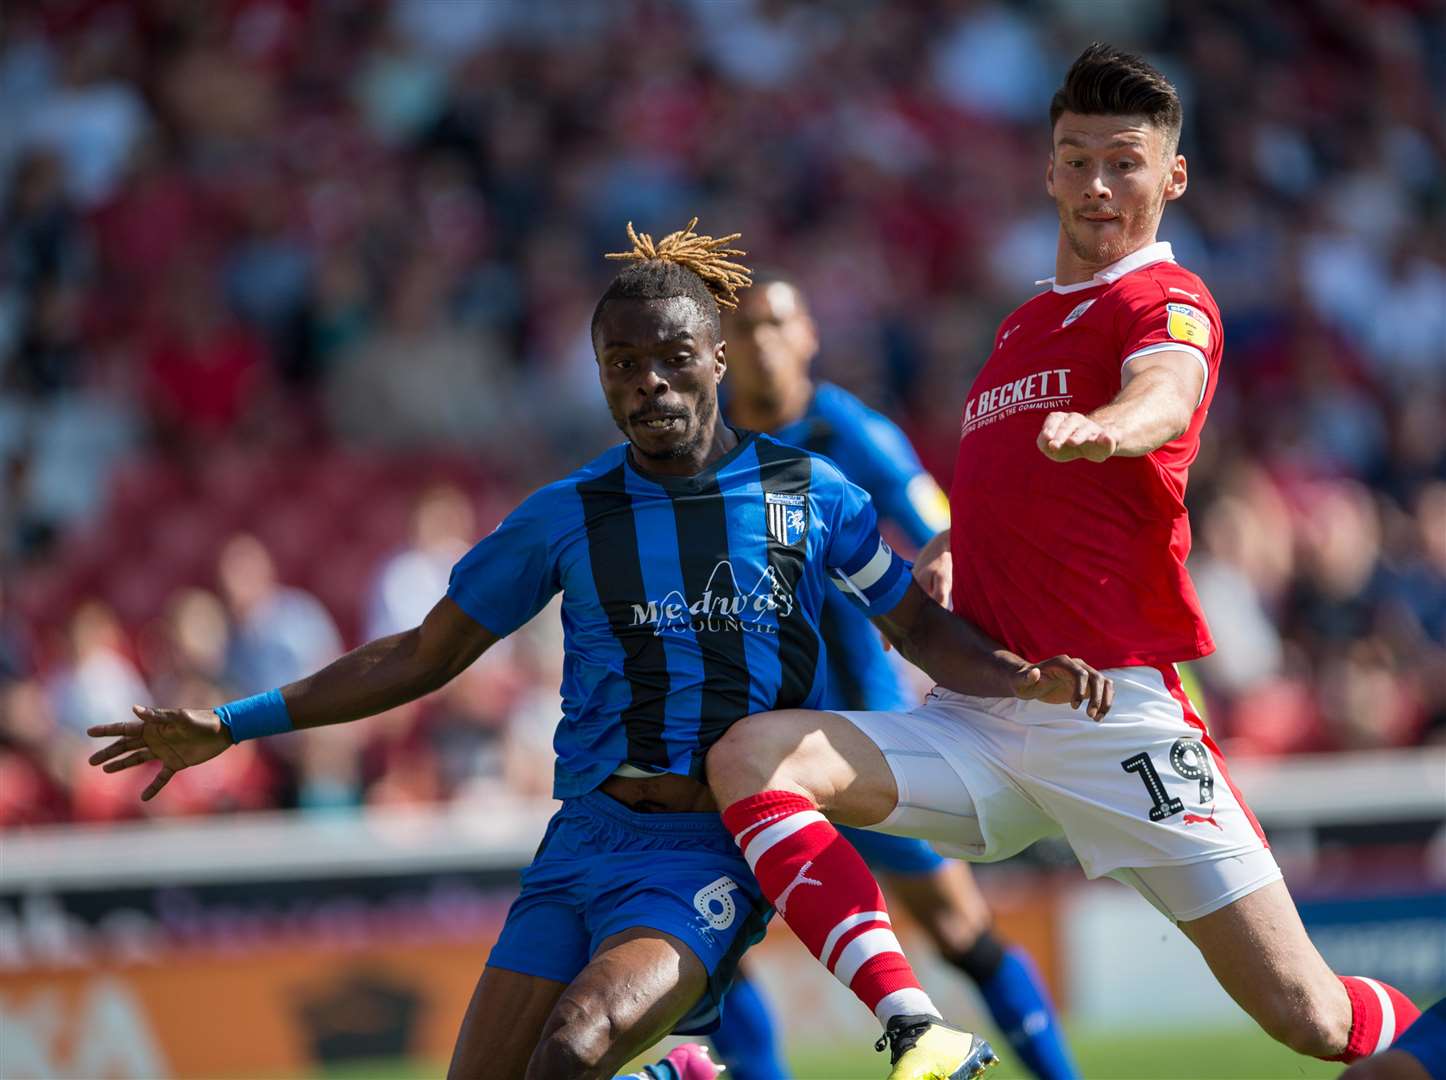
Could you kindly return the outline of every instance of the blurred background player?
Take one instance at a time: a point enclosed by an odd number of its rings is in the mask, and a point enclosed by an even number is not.
[[[1408,997],[1381,981],[1334,974],[1310,940],[1260,826],[1230,779],[1223,758],[1183,690],[1174,664],[1207,655],[1215,647],[1184,563],[1191,543],[1184,494],[1220,368],[1223,346],[1220,313],[1202,280],[1176,263],[1170,245],[1155,239],[1165,207],[1187,191],[1187,160],[1178,151],[1183,109],[1174,86],[1142,58],[1095,42],[1074,61],[1049,106],[1051,148],[1043,178],[1059,217],[1054,276],[1037,283],[1051,286],[1002,320],[992,351],[966,400],[950,505],[954,610],[1022,654],[1081,653],[1113,679],[1118,698],[1109,723],[1089,727],[1062,710],[934,690],[924,705],[907,712],[774,713],[738,723],[710,752],[709,777],[725,818],[768,897],[807,863],[822,885],[779,913],[846,986],[837,943],[868,932],[849,916],[878,891],[851,873],[821,874],[818,860],[844,843],[819,815],[923,837],[984,862],[1010,856],[1044,836],[1064,834],[1089,877],[1109,875],[1131,886],[1182,929],[1227,992],[1269,1034],[1302,1055],[1350,1062],[1384,1046],[1418,1014]],[[918,560],[926,569],[944,545],[941,537]],[[776,835],[755,832],[761,818]]]
[[[741,428],[768,432],[783,441],[829,457],[853,482],[869,492],[883,526],[917,551],[949,524],[948,501],[896,425],[843,388],[813,378],[811,368],[819,347],[817,328],[800,288],[787,277],[764,273],[723,318],[730,365],[726,402],[729,420]],[[940,857],[925,841],[846,827],[841,830],[882,878],[887,893],[910,912],[946,961],[974,981],[1000,1030],[1033,1073],[1045,1080],[1062,1080],[1076,1075],[1046,989],[1027,954],[994,936],[988,906],[965,863]],[[905,676],[881,646],[879,633],[840,591],[827,597],[820,629],[829,654],[824,709],[904,710],[916,703]],[[783,1075],[768,1007],[754,981],[741,976],[731,989],[721,1028],[710,1038],[738,1080],[772,1080]],[[949,582],[936,582],[935,595],[948,596]],[[951,564],[941,559],[938,572],[947,576]]]

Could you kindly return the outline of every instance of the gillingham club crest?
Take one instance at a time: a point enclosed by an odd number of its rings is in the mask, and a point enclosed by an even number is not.
[[[807,499],[805,495],[765,492],[768,531],[773,540],[784,546],[791,546],[801,541],[807,533],[808,527]]]

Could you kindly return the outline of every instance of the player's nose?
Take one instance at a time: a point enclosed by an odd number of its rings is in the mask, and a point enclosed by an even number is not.
[[[656,365],[648,364],[641,367],[637,388],[646,396],[652,396],[666,392],[670,386],[663,370]]]

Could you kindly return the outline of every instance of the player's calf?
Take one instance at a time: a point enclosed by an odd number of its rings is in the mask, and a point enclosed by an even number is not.
[[[1286,984],[1267,990],[1251,1014],[1265,1032],[1277,1041],[1302,1055],[1324,1059],[1337,1055],[1346,1046],[1351,1024],[1351,1008],[1339,980],[1334,985],[1311,988]]]
[[[1224,989],[1268,1034],[1298,1053],[1327,1060],[1353,1061],[1381,1050],[1419,1014],[1414,1005],[1395,988],[1374,979],[1335,975],[1310,941],[1283,881],[1276,880],[1198,919],[1180,922],[1180,928],[1197,946]]]

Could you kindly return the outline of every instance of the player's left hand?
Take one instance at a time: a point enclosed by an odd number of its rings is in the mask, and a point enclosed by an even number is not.
[[[1119,440],[1112,429],[1078,413],[1052,412],[1046,418],[1037,439],[1037,446],[1046,457],[1058,462],[1066,462],[1082,458],[1094,462],[1101,462],[1112,456],[1118,448]]]
[[[1086,704],[1086,713],[1098,722],[1109,712],[1114,697],[1112,680],[1082,661],[1066,655],[1061,655],[1023,668],[1015,675],[1013,690],[1016,697],[1028,700],[1037,700],[1053,704],[1070,704],[1073,709]]]

